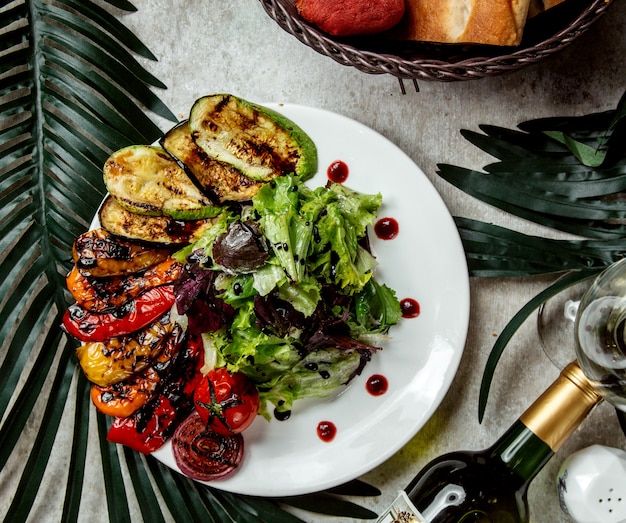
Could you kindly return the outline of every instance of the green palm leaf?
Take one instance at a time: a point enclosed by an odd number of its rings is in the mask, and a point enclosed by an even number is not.
[[[13,454],[24,450],[24,434],[29,424],[39,426],[29,454],[13,483],[15,490],[4,520],[26,521],[45,476],[66,403],[73,408],[74,436],[70,451],[63,519],[77,520],[86,458],[89,405],[86,380],[77,371],[72,356],[74,346],[58,327],[60,315],[69,304],[64,285],[73,238],[86,229],[104,193],[101,166],[111,151],[133,141],[150,142],[160,135],[160,130],[144,113],[145,106],[160,116],[174,120],[174,116],[151,91],[150,87],[164,87],[133,58],[135,53],[154,59],[146,47],[105,10],[89,2],[3,2],[1,9],[0,130],[0,242],[3,255],[0,265],[2,299],[0,310],[2,349],[0,408],[2,414],[0,468],[4,467]],[[127,2],[110,2],[120,9],[135,9]]]
[[[446,164],[439,165],[438,175],[468,194],[514,215],[553,229],[574,234],[581,239],[559,240],[527,235],[494,225],[455,216],[464,247],[471,276],[506,277],[570,272],[525,304],[504,328],[490,353],[482,379],[479,403],[479,420],[483,419],[492,379],[498,362],[512,336],[533,312],[546,300],[577,282],[596,274],[626,254],[626,206],[623,199],[626,194],[626,92],[614,110],[575,117],[557,117],[532,120],[523,123],[515,130],[485,125],[480,127],[482,133],[465,130],[460,131],[466,139],[499,161],[486,165],[483,172]]]
[[[71,248],[75,237],[87,229],[105,192],[101,167],[111,152],[127,145],[153,142],[163,134],[148,113],[176,122],[176,118],[151,89],[166,87],[139,64],[137,56],[155,60],[151,52],[106,9],[87,0],[3,0],[0,4],[0,311],[0,469],[12,475],[2,480],[3,521],[27,521],[44,484],[64,482],[63,521],[78,521],[87,463],[100,462],[109,520],[117,522],[131,521],[128,499],[135,498],[145,521],[164,521],[163,508],[178,521],[259,521],[292,523],[299,520],[278,506],[291,503],[289,499],[274,500],[232,495],[193,483],[152,459],[125,448],[121,450],[106,441],[110,419],[96,413],[89,399],[89,385],[73,359],[74,343],[60,330],[60,319],[70,300],[65,288],[65,276],[71,264]],[[67,470],[54,469],[49,463],[69,412],[71,441],[66,458]],[[376,517],[372,513],[329,493],[327,511],[354,517]],[[108,5],[128,12],[136,8],[126,0],[109,0]],[[371,489],[361,486],[350,494],[372,495]],[[96,434],[89,434],[89,419],[96,415]],[[98,443],[95,450],[88,445],[93,436]],[[308,507],[313,507],[317,496],[311,496]],[[16,466],[16,456],[26,456]],[[26,436],[34,426],[35,436]],[[132,487],[123,479],[127,473]],[[303,505],[304,499],[293,503]]]

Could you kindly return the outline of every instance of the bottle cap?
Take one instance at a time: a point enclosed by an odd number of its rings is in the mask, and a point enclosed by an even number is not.
[[[590,401],[596,403],[602,399],[602,397],[594,385],[592,384],[583,371],[578,361],[574,360],[562,370],[561,375],[565,377],[577,385],[588,397]]]
[[[559,377],[520,418],[520,421],[542,440],[554,451],[558,450],[571,433],[602,398],[584,374],[577,361],[572,361],[561,373]]]

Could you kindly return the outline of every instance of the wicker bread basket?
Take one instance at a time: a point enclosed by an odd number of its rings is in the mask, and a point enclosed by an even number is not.
[[[372,74],[390,74],[399,79],[402,87],[402,80],[413,80],[416,87],[418,79],[447,82],[474,79],[508,73],[538,62],[561,50],[585,32],[608,8],[613,0],[569,0],[528,21],[521,45],[512,48],[491,46],[434,44],[411,42],[392,42],[378,37],[344,38],[332,37],[320,31],[300,18],[291,0],[260,0],[265,10],[283,29],[314,50],[333,59],[341,64],[355,67],[361,71]]]

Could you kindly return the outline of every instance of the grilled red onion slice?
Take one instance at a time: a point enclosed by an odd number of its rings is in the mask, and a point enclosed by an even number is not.
[[[243,437],[239,433],[228,436],[218,434],[207,429],[205,424],[195,411],[179,425],[172,438],[173,455],[178,466],[183,473],[194,480],[203,481],[209,481],[223,479],[234,473],[243,459],[244,449]]]

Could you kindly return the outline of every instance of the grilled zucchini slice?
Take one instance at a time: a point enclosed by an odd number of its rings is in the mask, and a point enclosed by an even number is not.
[[[152,243],[181,245],[193,242],[200,238],[213,224],[212,218],[199,220],[183,221],[167,216],[147,216],[134,213],[122,206],[111,196],[107,196],[98,213],[101,227],[111,234],[132,240]]]
[[[229,201],[246,201],[251,199],[264,183],[250,179],[231,164],[220,161],[206,154],[193,140],[189,128],[189,121],[183,121],[172,128],[161,138],[160,144],[179,164],[207,197],[217,203],[223,203]]]
[[[277,176],[294,174],[308,180],[317,170],[317,149],[310,137],[292,121],[275,111],[252,103],[230,94],[216,94],[203,97],[197,100],[192,107],[189,119],[189,125],[192,137],[196,144],[210,156],[220,161],[231,164],[248,177],[260,181],[268,181]]]
[[[132,145],[114,152],[105,163],[103,171],[105,185],[108,191],[122,206],[135,213],[151,216],[169,216],[175,219],[186,220],[201,219],[217,215],[221,210],[199,190],[176,161],[160,146]]]

